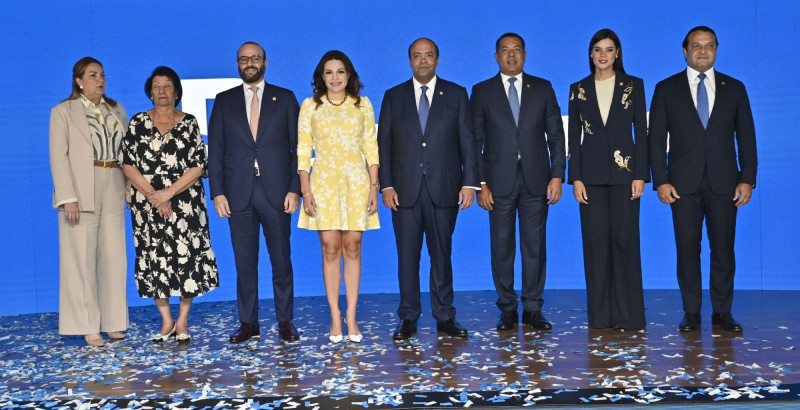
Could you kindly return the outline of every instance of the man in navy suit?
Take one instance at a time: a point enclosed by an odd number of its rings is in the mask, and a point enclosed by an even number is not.
[[[662,202],[671,205],[677,252],[677,275],[683,301],[684,317],[679,326],[680,331],[695,331],[699,328],[702,291],[700,257],[703,221],[705,218],[711,254],[710,292],[713,311],[712,323],[727,331],[742,332],[742,327],[731,315],[735,267],[734,244],[737,209],[750,201],[756,181],[757,161],[755,129],[748,96],[742,82],[714,70],[718,41],[715,33],[711,28],[699,26],[690,30],[683,42],[683,51],[688,68],[658,83],[654,92],[650,114],[650,161],[654,185]]]
[[[565,139],[560,109],[550,82],[522,72],[526,56],[524,40],[516,33],[505,33],[497,40],[495,57],[500,69],[499,74],[474,86],[471,97],[475,134],[479,150],[479,168],[481,189],[478,193],[478,204],[489,213],[492,273],[498,297],[497,305],[501,312],[497,330],[511,330],[518,321],[518,301],[514,286],[514,262],[515,258],[517,214],[519,215],[522,280],[523,323],[541,330],[550,330],[552,326],[541,313],[546,274],[546,224],[549,205],[557,203],[561,197],[566,165]]]
[[[398,314],[401,320],[394,333],[394,340],[406,340],[416,333],[418,319],[421,314],[419,268],[423,234],[427,239],[427,246],[431,261],[430,278],[430,295],[433,315],[437,322],[437,330],[455,337],[467,337],[467,330],[456,321],[455,316],[451,254],[453,234],[460,204],[462,211],[473,204],[474,189],[478,186],[477,161],[467,94],[465,88],[435,76],[439,60],[439,48],[428,38],[420,38],[413,42],[408,51],[413,78],[386,91],[382,102],[379,120],[378,139],[381,168],[379,174],[384,205],[391,209],[398,254],[398,273],[401,299]]]
[[[297,173],[297,130],[299,106],[294,94],[289,90],[265,83],[264,74],[267,64],[264,49],[256,43],[246,42],[238,49],[237,56],[239,73],[244,83],[216,96],[209,124],[209,183],[215,209],[220,217],[228,218],[237,272],[237,301],[241,325],[237,333],[230,336],[230,342],[239,343],[261,334],[258,319],[258,274],[259,226],[263,231],[272,267],[272,278],[275,306],[280,338],[289,341],[297,340],[299,336],[293,324],[293,272],[290,257],[290,221],[299,204],[299,181]]]

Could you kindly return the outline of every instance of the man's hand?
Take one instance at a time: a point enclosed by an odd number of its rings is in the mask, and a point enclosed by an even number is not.
[[[227,218],[231,216],[229,205],[227,199],[224,195],[219,195],[213,198],[214,203],[214,207],[216,211],[221,218]]]
[[[382,191],[383,202],[386,207],[396,211],[399,204],[398,196],[396,192],[393,188],[387,188]]]
[[[745,183],[739,183],[735,190],[735,195],[733,199],[735,201],[737,201],[735,205],[738,207],[740,207],[746,204],[751,200],[752,196],[752,185]]]
[[[284,203],[284,212],[288,214],[292,214],[296,212],[299,206],[299,194],[291,192],[288,192],[285,198]]]
[[[464,210],[468,208],[473,204],[475,195],[474,192],[476,191],[472,188],[464,187],[459,191],[459,199],[458,204],[461,205],[461,210]]]
[[[479,206],[485,210],[489,211],[493,210],[493,202],[494,204],[492,193],[487,184],[483,183],[485,184],[481,184],[481,190],[477,192],[477,199]]]
[[[588,204],[588,197],[585,186],[582,181],[577,181],[577,180],[573,182],[573,194],[576,201],[582,204]]]
[[[671,184],[667,183],[668,184],[663,184],[657,187],[657,193],[659,198],[662,203],[666,204],[670,204],[674,203],[678,199],[680,199],[680,197],[677,193],[676,189]]]
[[[560,199],[562,195],[562,182],[560,178],[552,178],[547,187],[547,197],[548,199],[547,204],[550,205],[556,204]]]

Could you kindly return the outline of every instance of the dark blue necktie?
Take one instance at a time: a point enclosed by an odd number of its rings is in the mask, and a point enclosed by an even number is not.
[[[709,105],[708,96],[706,88],[704,84],[704,80],[706,77],[706,73],[701,73],[698,75],[699,81],[697,88],[697,111],[704,128],[707,128],[709,116]]]
[[[419,119],[422,131],[425,132],[430,110],[430,104],[428,99],[427,92],[428,87],[424,85],[421,88],[422,92],[419,101],[418,111]]]
[[[513,77],[508,79],[509,83],[508,98],[511,109],[514,119],[516,125],[518,125],[520,107],[518,93],[516,88],[514,84],[517,79]]]

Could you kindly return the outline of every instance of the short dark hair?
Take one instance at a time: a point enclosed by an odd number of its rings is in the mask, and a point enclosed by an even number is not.
[[[500,44],[503,39],[509,37],[514,37],[519,39],[521,43],[522,47],[522,51],[525,51],[525,42],[523,38],[519,35],[515,33],[511,32],[508,32],[503,34],[497,39],[496,44],[496,52],[500,52]]]
[[[411,58],[411,49],[415,43],[416,44],[419,41],[425,40],[430,42],[434,46],[435,52],[435,57],[438,58],[439,56],[439,49],[437,44],[432,40],[426,37],[421,37],[416,39],[409,45],[408,50],[408,56],[410,60]]]
[[[151,75],[146,81],[145,86],[145,93],[148,99],[152,99],[152,89],[153,79],[157,76],[162,76],[167,77],[175,89],[176,93],[176,100],[174,104],[177,107],[182,97],[182,87],[178,74],[172,69],[165,66],[157,66],[154,70]]]
[[[265,60],[266,59],[266,55],[265,50],[261,45],[255,42],[249,41],[245,41],[237,50],[236,54],[237,62],[239,57],[238,53],[240,49],[246,45],[254,45],[262,49],[262,56]]]
[[[717,47],[719,44],[715,31],[709,27],[705,26],[696,26],[689,31],[686,35],[683,41],[682,45],[683,49],[688,49],[690,35],[698,31],[703,31],[711,33],[714,37]]]
[[[595,44],[602,40],[607,39],[611,40],[615,45],[618,51],[618,55],[613,64],[613,68],[615,72],[625,73],[623,62],[622,46],[618,36],[612,29],[604,28],[595,33],[589,44],[589,62],[590,70],[593,74],[596,70],[594,63],[591,56],[592,51]]]
[[[351,61],[346,54],[338,50],[330,50],[323,55],[315,69],[313,76],[313,80],[312,84],[314,93],[313,98],[316,103],[316,107],[322,105],[321,97],[327,94],[328,90],[323,77],[325,63],[332,60],[337,60],[343,63],[345,70],[348,74],[348,81],[345,87],[346,96],[351,96],[356,100],[354,104],[356,107],[360,106],[361,99],[360,92],[363,86],[355,69]]]

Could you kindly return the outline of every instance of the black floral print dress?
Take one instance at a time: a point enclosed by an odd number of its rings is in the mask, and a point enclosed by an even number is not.
[[[193,297],[201,295],[217,287],[219,282],[215,254],[211,248],[203,182],[199,179],[193,185],[171,199],[172,215],[168,218],[161,217],[156,208],[151,205],[144,194],[132,186],[130,204],[136,253],[135,264],[135,279],[140,297],[165,298],[172,296]],[[165,189],[180,178],[189,168],[206,167],[205,148],[196,118],[188,113],[166,134],[161,135],[147,112],[141,112],[132,117],[127,134],[122,141],[121,160],[122,164],[136,167],[155,190]]]

